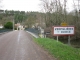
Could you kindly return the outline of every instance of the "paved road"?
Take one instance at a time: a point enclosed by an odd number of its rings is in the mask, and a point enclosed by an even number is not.
[[[54,60],[51,56],[46,53],[43,49],[38,46],[37,47],[37,43],[36,45],[32,40],[32,36],[26,32],[24,31],[12,31],[14,32],[10,32],[0,36],[0,60]]]

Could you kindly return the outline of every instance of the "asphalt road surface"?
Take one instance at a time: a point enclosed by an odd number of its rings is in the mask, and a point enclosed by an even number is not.
[[[14,32],[5,33],[7,34],[0,35],[0,60],[54,60],[54,58],[52,57],[41,48],[36,44],[33,42],[32,37],[31,35],[24,31],[12,31]]]

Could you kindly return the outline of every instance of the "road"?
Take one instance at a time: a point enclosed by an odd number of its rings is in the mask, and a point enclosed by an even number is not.
[[[54,58],[52,57],[41,48],[36,44],[34,43],[31,35],[24,31],[12,31],[14,32],[10,32],[0,36],[0,60],[54,60]]]

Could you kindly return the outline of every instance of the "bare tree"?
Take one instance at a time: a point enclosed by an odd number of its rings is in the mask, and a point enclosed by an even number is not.
[[[60,13],[62,13],[62,5],[60,0],[41,0],[42,2],[43,9],[46,14],[45,19],[46,24],[48,24],[48,27],[50,23],[50,26],[53,25],[52,20],[54,20],[53,17],[51,17],[53,13],[56,13],[55,17],[55,19],[56,17],[55,22],[58,26],[60,22],[59,20],[60,16],[59,18]]]

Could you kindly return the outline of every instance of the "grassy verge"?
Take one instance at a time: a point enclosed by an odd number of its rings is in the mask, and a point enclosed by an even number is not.
[[[58,42],[52,39],[46,38],[38,38],[36,39],[37,38],[34,39],[36,43],[43,47],[45,49],[51,54],[59,60],[80,60],[80,49],[77,49],[64,44],[60,42]]]

